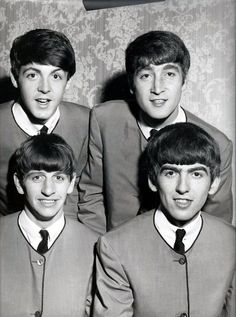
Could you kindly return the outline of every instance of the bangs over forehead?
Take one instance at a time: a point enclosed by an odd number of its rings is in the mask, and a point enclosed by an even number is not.
[[[214,180],[216,176],[219,176],[220,172],[220,153],[218,145],[215,141],[209,134],[199,127],[190,123],[177,123],[165,127],[152,136],[145,150],[146,168],[151,179],[156,185],[156,178],[162,165],[166,164],[185,165],[191,165],[197,163],[204,165],[210,168],[211,180]]]
[[[54,134],[44,135],[40,135],[32,137],[22,144],[22,145],[16,152],[16,172],[21,179],[28,173],[32,170],[44,170],[47,172],[52,172],[57,171],[62,172],[68,175],[72,178],[75,171],[75,165],[73,152],[70,146],[60,137]]]

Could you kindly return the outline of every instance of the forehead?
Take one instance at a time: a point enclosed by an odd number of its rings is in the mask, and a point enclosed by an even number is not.
[[[32,63],[28,63],[30,64],[22,65],[20,69],[20,73],[24,73],[28,71],[35,71],[39,73],[52,73],[58,71],[64,72],[67,73],[64,70],[57,66],[44,64]]]
[[[151,63],[147,65],[143,65],[141,66],[137,69],[137,72],[144,70],[149,70],[154,72],[159,71],[166,71],[171,70],[175,71],[179,73],[182,73],[181,68],[178,63],[166,63],[158,65],[156,65]]]

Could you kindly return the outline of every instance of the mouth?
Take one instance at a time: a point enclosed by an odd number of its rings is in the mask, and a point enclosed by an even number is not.
[[[175,201],[175,202],[178,207],[182,208],[186,208],[190,206],[192,202],[192,200],[188,199],[181,198],[177,198],[173,200]]]
[[[50,207],[54,206],[57,202],[57,200],[55,199],[39,199],[40,204],[41,204],[45,207]]]
[[[150,100],[153,105],[159,107],[163,106],[166,102],[168,100],[166,99],[152,99]]]
[[[44,98],[39,98],[35,99],[36,101],[37,102],[41,105],[46,106],[44,105],[48,105],[48,104],[51,100],[52,99]]]

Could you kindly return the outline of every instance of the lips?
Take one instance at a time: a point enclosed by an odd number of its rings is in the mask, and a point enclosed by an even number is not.
[[[51,100],[52,99],[44,98],[39,98],[35,99],[35,100],[42,105],[47,105]]]
[[[192,201],[193,200],[181,198],[177,198],[173,200],[175,201],[175,202],[178,207],[183,208],[187,208],[191,205]]]
[[[57,200],[55,199],[39,199],[40,204],[41,204],[45,207],[50,207],[54,206],[57,202]]]
[[[162,106],[164,104],[166,104],[164,103],[168,100],[166,99],[152,99],[154,100],[149,100],[156,106]]]

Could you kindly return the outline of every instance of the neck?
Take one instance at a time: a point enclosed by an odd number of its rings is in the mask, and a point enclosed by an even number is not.
[[[152,128],[159,129],[160,129],[174,122],[174,121],[177,117],[179,112],[179,107],[176,107],[173,111],[173,112],[169,114],[169,116],[162,119],[158,119],[150,117],[149,115],[141,110],[140,113],[141,118],[146,125]]]

